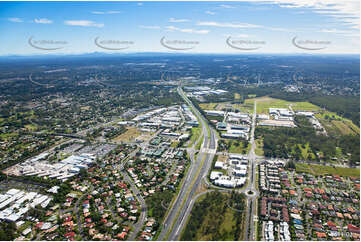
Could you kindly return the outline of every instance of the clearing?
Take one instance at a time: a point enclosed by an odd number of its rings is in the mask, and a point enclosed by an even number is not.
[[[135,142],[138,137],[142,134],[137,128],[138,127],[127,127],[127,131],[113,139],[113,141],[130,142]]]
[[[272,98],[267,96],[263,96],[265,97],[260,97],[256,98],[248,99],[245,100],[245,104],[252,104],[252,107],[255,101],[257,102],[257,113],[268,114],[269,114],[269,108],[287,108],[291,105],[293,110],[296,111],[300,110],[307,111],[317,111],[321,110],[321,108],[315,105],[308,102],[292,102],[284,100]]]
[[[297,163],[296,164],[296,170],[297,172],[301,172],[310,173],[314,175],[323,175],[327,174],[336,175],[347,177],[353,176],[354,177],[360,177],[360,169],[356,168],[350,168],[327,166],[313,164]]]

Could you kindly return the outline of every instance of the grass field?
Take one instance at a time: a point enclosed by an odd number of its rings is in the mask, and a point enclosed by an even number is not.
[[[244,213],[238,213],[231,209],[228,205],[231,204],[231,196],[227,194],[217,193],[211,193],[201,196],[196,202],[189,218],[186,226],[182,232],[181,240],[188,240],[206,241],[219,240],[223,241],[232,240],[238,240],[243,231],[243,223]]]
[[[315,115],[316,117],[321,123],[329,134],[336,135],[349,135],[347,134],[355,135],[360,133],[360,130],[358,126],[354,124],[351,120],[339,116],[335,113],[327,111],[321,111],[320,113]]]
[[[219,229],[219,231],[232,231],[232,226],[234,226],[234,221],[235,219],[233,214],[234,214],[231,209],[227,209],[225,214],[224,215],[226,219],[223,222],[220,226]],[[197,240],[202,241],[207,241],[211,240],[213,235],[209,233],[205,234],[202,230],[201,232],[197,234]],[[206,224],[211,224],[213,219],[212,215],[206,218],[207,219],[203,222]],[[227,234],[228,235],[225,240],[233,240],[235,239],[231,236]]]
[[[263,140],[261,139],[255,139],[256,146],[255,150],[255,154],[261,156],[265,155],[264,154],[263,147]]]
[[[217,161],[227,162],[226,161],[228,160],[228,156],[222,155],[218,155],[217,157]]]
[[[308,102],[290,102],[285,100],[277,99],[266,96],[262,97],[258,97],[258,98],[247,99],[245,100],[245,104],[252,104],[252,106],[256,100],[257,104],[257,113],[268,114],[269,112],[269,108],[287,108],[291,105],[293,110],[296,111],[300,110],[309,111],[317,111],[321,110],[321,108]]]
[[[234,104],[232,105],[234,109],[238,109],[240,112],[249,113],[253,113],[254,107],[254,105],[249,103],[245,103],[243,104]]]
[[[199,105],[203,110],[216,110],[220,111],[226,108],[226,106],[231,105],[233,109],[238,109],[240,112],[251,113],[253,112],[253,104],[248,103],[240,104],[232,104],[229,102],[224,102],[222,103],[203,103]]]
[[[179,143],[179,141],[175,141],[173,142],[172,142],[170,147],[175,148],[176,148]]]
[[[327,174],[344,176],[345,177],[349,177],[351,176],[356,177],[360,177],[360,169],[356,168],[349,168],[337,167],[318,165],[312,164],[296,163],[296,170],[297,172],[301,172],[310,173],[314,175],[323,175]]]
[[[198,139],[201,133],[201,128],[199,127],[195,127],[193,128],[192,129],[192,135],[189,142],[188,147],[188,148],[192,146]]]
[[[224,141],[230,145],[230,148],[228,150],[229,153],[235,153],[244,154],[248,153],[248,152],[250,148],[250,144],[245,148],[243,147],[244,145],[242,141],[240,141],[228,140],[227,139]],[[236,145],[236,144],[238,141],[239,145]]]
[[[81,110],[90,110],[90,106],[83,106],[82,105]]]
[[[309,143],[306,143],[305,147],[301,147],[303,146],[300,144],[298,144],[298,146],[301,151],[303,159],[307,160],[308,159],[315,159],[315,155],[311,152],[311,150],[309,146]]]
[[[138,136],[140,136],[142,133],[135,127],[127,127],[127,131],[113,139],[113,141],[130,142],[134,142]]]
[[[313,173],[308,164],[300,163],[296,163],[296,171],[302,173],[310,173],[314,174]]]
[[[237,100],[239,100],[241,97],[239,93],[235,93],[234,95],[234,99]]]
[[[6,133],[0,134],[0,140],[8,140],[9,138],[17,136],[17,133],[13,132],[11,133]]]
[[[217,103],[202,103],[198,105],[204,110],[215,110],[215,109],[217,105]]]
[[[25,128],[30,131],[33,132],[37,130],[37,126],[33,124],[29,124],[25,125]]]
[[[195,148],[196,150],[200,150],[203,142],[203,135],[202,137],[197,144]]]

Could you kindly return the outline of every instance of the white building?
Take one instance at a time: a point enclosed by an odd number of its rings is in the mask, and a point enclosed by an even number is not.
[[[224,169],[224,163],[220,161],[217,161],[214,166],[215,169]]]

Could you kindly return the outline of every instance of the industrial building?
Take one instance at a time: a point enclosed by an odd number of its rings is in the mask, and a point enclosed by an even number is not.
[[[0,221],[15,222],[18,220],[32,208],[38,205],[44,208],[48,206],[52,198],[46,195],[39,194],[35,192],[27,192],[16,189],[10,189],[5,193],[0,195]]]

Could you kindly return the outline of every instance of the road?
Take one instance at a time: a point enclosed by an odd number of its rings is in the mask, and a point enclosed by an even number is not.
[[[51,88],[55,86],[53,86],[48,84],[44,84],[37,82],[32,79],[32,74],[30,74],[29,77],[29,81],[34,84],[40,86],[46,87],[47,88]]]
[[[130,188],[132,192],[133,193],[140,204],[141,211],[137,223],[133,225],[134,229],[131,233],[128,239],[128,240],[135,241],[137,235],[142,228],[144,224],[146,218],[147,212],[147,208],[146,203],[137,187],[134,184],[133,180],[132,180],[124,169],[125,165],[129,159],[130,158],[135,156],[135,154],[139,151],[139,147],[129,154],[118,164],[113,168],[118,169],[123,177],[123,178],[126,182],[126,183],[130,184]]]
[[[146,202],[140,194],[139,190],[137,188],[126,172],[121,172],[125,181],[130,184],[130,188],[141,206],[141,213],[139,218],[136,224],[132,225],[134,226],[134,230],[133,231],[130,235],[128,239],[128,240],[135,241],[138,233],[141,230],[146,218],[147,210]]]
[[[247,197],[247,204],[251,207],[247,210],[246,219],[245,240],[252,241],[250,240],[255,240],[254,235],[254,220],[257,215],[256,207],[257,208],[256,204],[257,202],[258,192],[256,188],[257,184],[256,183],[256,178],[257,158],[255,152],[256,145],[255,142],[254,135],[256,124],[256,108],[257,104],[255,101],[254,106],[254,110],[252,118],[252,124],[250,137],[251,149],[248,155],[248,161],[249,159],[251,169],[249,173],[249,179],[248,184],[245,190],[245,193]]]
[[[191,165],[176,199],[172,206],[170,208],[164,221],[162,230],[157,240],[177,240],[180,234],[189,214],[193,199],[192,198],[195,194],[197,189],[201,183],[203,178],[207,176],[208,171],[211,166],[216,149],[217,143],[215,132],[210,126],[209,128],[207,121],[195,107],[192,103],[186,96],[180,86],[178,92],[193,111],[198,118],[202,129],[203,142],[199,153],[195,159],[194,156],[194,150],[191,150],[190,154],[191,158]],[[208,126],[210,131],[208,134]]]

